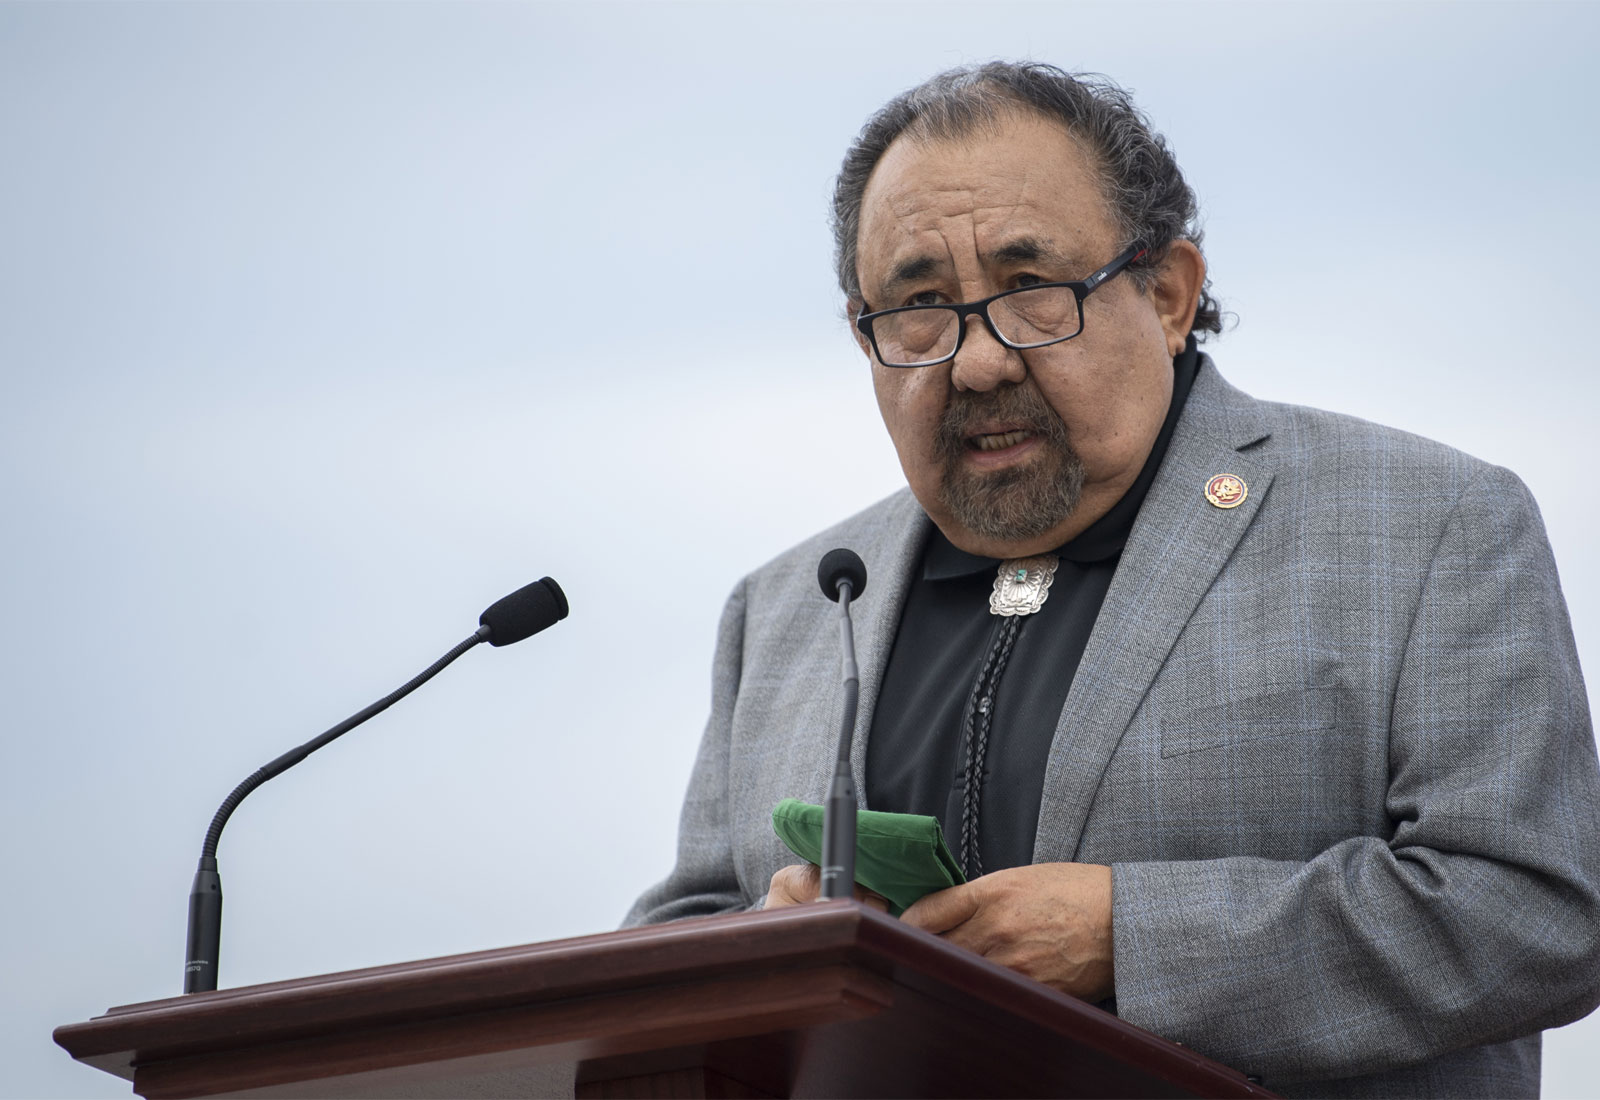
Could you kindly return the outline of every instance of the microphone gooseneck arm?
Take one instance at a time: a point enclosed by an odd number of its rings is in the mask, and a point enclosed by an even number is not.
[[[844,695],[835,771],[831,783],[824,815],[823,860],[821,871],[821,896],[825,898],[852,898],[854,890],[857,837],[857,801],[851,769],[851,756],[859,693],[859,674],[856,659],[850,610],[852,587],[850,579],[842,578],[837,581]]]
[[[185,994],[216,990],[220,945],[222,894],[216,853],[222,830],[241,801],[262,784],[304,760],[307,756],[378,714],[421,686],[473,647],[491,638],[491,628],[481,624],[478,630],[400,688],[309,741],[285,753],[253,772],[228,795],[214,816],[205,837],[190,897],[184,988]]]
[[[300,762],[315,751],[378,714],[421,686],[468,650],[485,641],[496,647],[519,642],[567,617],[569,609],[564,592],[553,578],[547,576],[498,600],[479,616],[479,628],[428,668],[394,692],[309,741],[256,770],[230,793],[217,811],[206,834],[190,897],[184,988],[185,994],[216,990],[220,944],[222,893],[215,855],[222,830],[237,806],[258,786]]]

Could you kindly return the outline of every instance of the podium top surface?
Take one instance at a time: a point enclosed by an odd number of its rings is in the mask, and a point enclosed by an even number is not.
[[[524,1049],[548,1041],[576,1059],[626,1049],[626,1043],[605,1043],[598,1004],[635,1004],[652,990],[665,997],[702,989],[702,1004],[759,977],[774,997],[825,974],[839,976],[842,1001],[857,1016],[882,1012],[895,1000],[941,1005],[969,1021],[992,1015],[990,1026],[1058,1037],[1092,1058],[1138,1067],[1141,1074],[1173,1084],[1171,1095],[1271,1095],[1235,1071],[917,929],[850,901],[830,901],[769,911],[690,919],[667,924],[182,996],[110,1008],[103,1016],[55,1029],[55,1040],[77,1060],[126,1078],[157,1064],[215,1063],[242,1047],[292,1050],[297,1043],[326,1045],[342,1036],[412,1035],[429,1022],[501,1019],[535,1010],[581,1016],[599,1030],[587,1039],[568,1028],[521,1030]],[[673,1035],[673,1041],[717,1038],[728,1026],[701,1021],[706,1035]],[[829,1018],[813,1005],[807,1020]]]

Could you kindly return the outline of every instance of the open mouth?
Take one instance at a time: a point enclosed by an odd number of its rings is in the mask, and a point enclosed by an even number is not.
[[[1007,431],[992,433],[985,433],[968,437],[966,443],[969,449],[980,452],[992,452],[1004,450],[1034,438],[1036,433],[1028,429],[1015,429]]]

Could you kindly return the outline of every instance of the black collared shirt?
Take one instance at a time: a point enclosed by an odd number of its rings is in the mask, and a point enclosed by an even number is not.
[[[868,741],[865,805],[873,809],[936,816],[953,847],[960,835],[964,759],[963,719],[975,678],[1001,621],[987,606],[1000,562],[960,551],[935,528],[907,598],[886,670]],[[1024,621],[998,689],[982,781],[979,850],[984,871],[1031,864],[1047,758],[1065,700],[1131,528],[1158,469],[1199,367],[1193,339],[1175,361],[1173,399],[1152,451],[1134,484],[1106,515],[1056,551],[1060,562],[1044,607]]]

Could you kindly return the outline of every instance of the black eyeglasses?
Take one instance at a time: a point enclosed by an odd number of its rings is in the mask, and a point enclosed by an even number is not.
[[[868,338],[879,361],[886,367],[919,367],[935,365],[954,359],[965,336],[967,316],[980,315],[995,338],[1010,349],[1027,350],[1062,342],[1080,334],[1083,328],[1083,300],[1094,290],[1147,253],[1146,245],[1138,242],[1114,260],[1081,281],[1043,283],[1005,291],[985,299],[969,303],[913,305],[862,313],[855,325]]]

